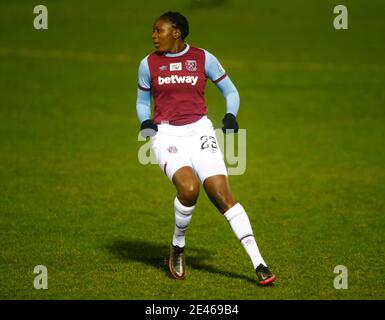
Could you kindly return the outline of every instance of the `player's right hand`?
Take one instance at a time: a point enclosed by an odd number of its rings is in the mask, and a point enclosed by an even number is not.
[[[156,135],[156,133],[158,130],[157,124],[154,124],[152,120],[150,119],[146,120],[141,123],[140,131],[141,129],[141,135],[146,138],[148,137],[152,137]]]

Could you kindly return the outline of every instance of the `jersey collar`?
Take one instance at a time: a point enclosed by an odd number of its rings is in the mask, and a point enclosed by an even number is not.
[[[190,48],[191,47],[187,44],[186,43],[186,48],[185,48],[181,51],[177,53],[166,53],[165,56],[168,57],[178,57],[184,55]]]

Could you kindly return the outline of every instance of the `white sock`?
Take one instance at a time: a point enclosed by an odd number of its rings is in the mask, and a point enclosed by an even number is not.
[[[178,198],[176,197],[174,201],[175,223],[174,229],[174,233],[172,243],[175,246],[184,247],[185,245],[185,232],[186,232],[192,217],[192,213],[195,208],[195,206],[189,207],[187,207],[181,204]]]
[[[228,221],[232,229],[237,237],[241,242],[244,248],[252,261],[254,268],[258,267],[261,263],[266,266],[267,266],[261,255],[256,243],[248,216],[243,207],[238,203],[237,203],[224,214],[225,217]]]

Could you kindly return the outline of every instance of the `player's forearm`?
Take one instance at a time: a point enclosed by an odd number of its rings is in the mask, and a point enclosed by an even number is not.
[[[137,94],[136,106],[137,116],[140,123],[151,118],[151,93],[148,91],[144,91],[140,89],[138,89]]]
[[[238,91],[228,76],[216,84],[218,85],[217,86],[226,100],[226,113],[231,113],[235,116],[237,115],[239,108],[240,103],[240,99]]]
[[[231,113],[235,116],[237,115],[239,108],[240,100],[239,95],[237,90],[235,89],[236,90],[232,92],[227,94],[226,97],[226,111],[227,113]]]

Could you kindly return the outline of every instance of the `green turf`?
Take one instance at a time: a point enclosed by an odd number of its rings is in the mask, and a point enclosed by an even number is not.
[[[385,163],[385,6],[382,0],[361,1],[343,0],[349,10],[349,31],[336,31],[333,27],[333,8],[339,1],[196,1],[45,1],[49,11],[49,30],[33,30],[33,11],[36,1],[0,2],[0,299],[384,299]],[[230,177],[232,192],[247,210],[263,255],[278,277],[274,287],[261,288],[256,285],[251,263],[226,222],[209,202],[203,190],[187,236],[188,278],[182,282],[169,279],[164,264],[173,229],[173,188],[156,165],[140,165],[136,156],[141,143],[137,141],[138,127],[135,108],[137,68],[140,60],[152,50],[150,35],[152,21],[168,9],[179,10],[189,17],[191,27],[190,44],[205,48],[219,57],[241,94],[240,126],[247,129],[247,169],[244,175]],[[214,85],[209,84],[206,91],[210,117],[218,127],[225,110],[223,99]],[[348,290],[335,290],[333,268],[338,265],[347,266],[349,274]],[[35,290],[33,268],[40,264],[48,266],[48,290]]]

